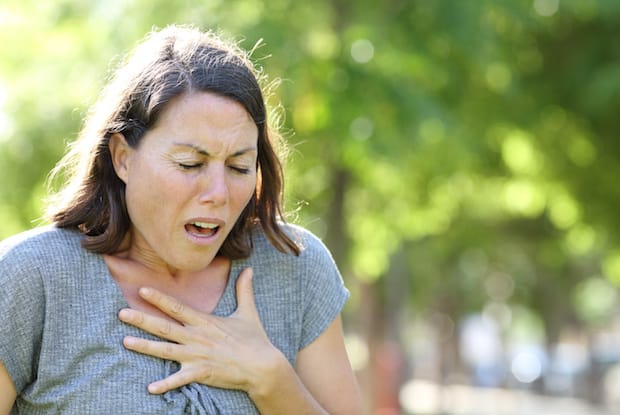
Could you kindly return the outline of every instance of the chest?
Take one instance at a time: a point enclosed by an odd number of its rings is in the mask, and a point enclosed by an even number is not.
[[[230,265],[217,266],[202,272],[175,278],[150,272],[133,264],[115,259],[106,259],[106,263],[113,279],[128,304],[131,308],[147,312],[161,317],[168,318],[165,314],[142,298],[139,294],[140,287],[152,287],[170,296],[192,308],[205,313],[212,313],[222,297],[229,281]]]

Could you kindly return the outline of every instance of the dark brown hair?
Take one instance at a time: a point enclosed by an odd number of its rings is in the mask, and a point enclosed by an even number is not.
[[[282,229],[278,222],[283,221],[282,204],[283,172],[272,138],[280,137],[268,127],[266,105],[259,82],[262,78],[251,62],[247,53],[231,42],[226,42],[213,33],[187,27],[171,26],[161,30],[151,32],[116,72],[91,111],[77,140],[71,146],[70,150],[52,172],[50,183],[66,173],[68,180],[65,186],[54,195],[48,209],[48,218],[59,227],[77,228],[84,233],[83,246],[96,253],[109,254],[118,250],[131,224],[125,201],[125,184],[115,174],[109,148],[109,138],[116,133],[121,133],[132,147],[137,147],[145,133],[154,126],[163,110],[172,99],[183,94],[200,91],[212,92],[233,99],[244,107],[258,128],[258,175],[256,191],[220,249],[220,254],[233,259],[248,257],[252,250],[251,234],[253,225],[259,224],[273,245],[280,251],[299,254],[299,247]]]

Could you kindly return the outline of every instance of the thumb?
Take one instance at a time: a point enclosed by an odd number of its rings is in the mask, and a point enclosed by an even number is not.
[[[236,284],[237,306],[236,314],[251,315],[258,316],[254,299],[253,282],[253,272],[252,268],[247,268],[242,271],[237,280]]]

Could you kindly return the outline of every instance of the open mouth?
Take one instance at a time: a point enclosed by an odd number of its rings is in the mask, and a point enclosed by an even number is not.
[[[219,225],[214,223],[202,222],[197,221],[195,222],[191,222],[185,225],[185,230],[189,233],[196,236],[203,237],[210,237],[214,235],[219,231],[220,227]]]

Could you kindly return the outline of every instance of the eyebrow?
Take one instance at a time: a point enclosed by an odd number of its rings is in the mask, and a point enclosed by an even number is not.
[[[201,147],[190,143],[185,143],[175,142],[174,145],[180,147],[186,147],[190,148],[199,154],[205,156],[210,156],[209,152]],[[248,147],[235,152],[230,156],[236,157],[252,152],[257,152],[257,147]]]

